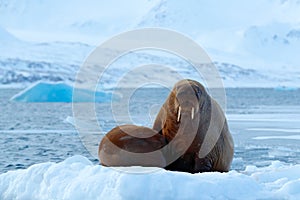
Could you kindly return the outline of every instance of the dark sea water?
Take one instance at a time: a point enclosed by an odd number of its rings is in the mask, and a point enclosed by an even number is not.
[[[264,166],[275,160],[293,164],[300,163],[300,90],[286,90],[245,88],[243,89],[226,89],[227,101],[227,106],[226,113],[230,129],[232,133],[235,143],[235,157],[233,162],[232,169],[237,170],[242,170],[248,165]],[[12,96],[20,91],[16,89],[0,89],[0,152],[0,173],[17,169],[22,169],[34,164],[44,162],[59,162],[73,155],[83,155],[87,157],[96,164],[99,161],[91,155],[82,143],[76,130],[70,123],[66,122],[66,118],[73,115],[72,110],[72,104],[68,103],[19,103],[8,101]],[[159,108],[168,94],[168,90],[144,88],[135,92],[130,100],[128,108],[132,123],[148,126],[152,126],[151,125]],[[102,126],[103,133],[93,133],[101,136],[116,125],[110,111],[110,104],[96,104],[97,115],[99,124]],[[95,147],[100,141],[94,141]],[[282,138],[288,136],[291,138]]]

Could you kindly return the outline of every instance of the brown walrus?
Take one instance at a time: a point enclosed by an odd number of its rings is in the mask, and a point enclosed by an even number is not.
[[[99,147],[98,153],[99,159],[101,164],[105,166],[133,166],[156,167],[160,167],[162,168],[166,166],[166,163],[162,153],[160,150],[166,143],[166,141],[162,135],[149,128],[140,126],[130,125],[122,125],[114,128],[105,135],[101,141]]]
[[[174,87],[159,112],[154,123],[153,128],[164,136],[169,144],[173,143],[171,150],[164,151],[164,156],[168,164],[164,169],[175,171],[182,171],[192,173],[214,171],[225,172],[229,171],[233,157],[234,147],[233,140],[228,128],[224,113],[216,101],[210,97],[203,86],[195,80],[180,80]],[[177,151],[182,151],[174,158],[173,152]]]

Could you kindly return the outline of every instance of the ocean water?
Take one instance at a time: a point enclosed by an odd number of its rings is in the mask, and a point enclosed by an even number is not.
[[[293,164],[300,163],[300,90],[285,90],[267,89],[246,88],[242,89],[226,89],[227,101],[227,105],[226,114],[231,132],[233,136],[235,144],[235,154],[232,166],[233,170],[243,170],[247,165],[266,166],[275,160]],[[74,155],[82,155],[87,157],[97,165],[98,160],[91,155],[82,143],[78,133],[71,123],[66,122],[66,118],[73,115],[72,110],[72,104],[68,103],[18,103],[9,101],[10,97],[19,92],[19,89],[0,89],[0,152],[0,173],[13,170],[26,168],[33,164],[44,162],[58,162]],[[128,113],[132,122],[136,124],[147,126],[151,126],[157,112],[167,96],[169,91],[162,89],[143,88],[135,92],[130,99],[128,106]],[[107,103],[96,104],[96,113],[98,117],[98,121],[102,128],[103,132],[95,133],[100,139],[103,135],[117,124],[112,115],[110,108],[111,104]],[[100,141],[94,141],[95,148],[97,146]]]

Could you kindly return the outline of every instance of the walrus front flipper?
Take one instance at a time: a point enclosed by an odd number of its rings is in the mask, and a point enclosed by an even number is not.
[[[195,157],[194,172],[194,173],[203,172],[207,172],[214,171],[212,170],[213,166],[210,159],[206,158],[199,158],[197,154]]]
[[[167,166],[164,168],[167,170],[174,171],[178,171],[192,173],[196,172],[189,166],[195,165],[192,157],[190,156],[192,155],[186,155],[183,157],[178,158],[178,159]]]

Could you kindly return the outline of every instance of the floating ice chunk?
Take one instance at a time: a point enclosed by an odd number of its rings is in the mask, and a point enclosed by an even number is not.
[[[65,83],[59,82],[55,83],[43,82],[37,82],[24,90],[20,92],[11,98],[11,100],[19,102],[91,102],[95,96],[95,102],[109,102],[113,100],[117,100],[119,96],[114,95],[110,92],[91,91],[83,89],[77,89],[76,96],[73,97],[73,87]]]
[[[278,86],[274,88],[274,90],[279,91],[295,91],[299,89],[296,87],[282,86]]]

